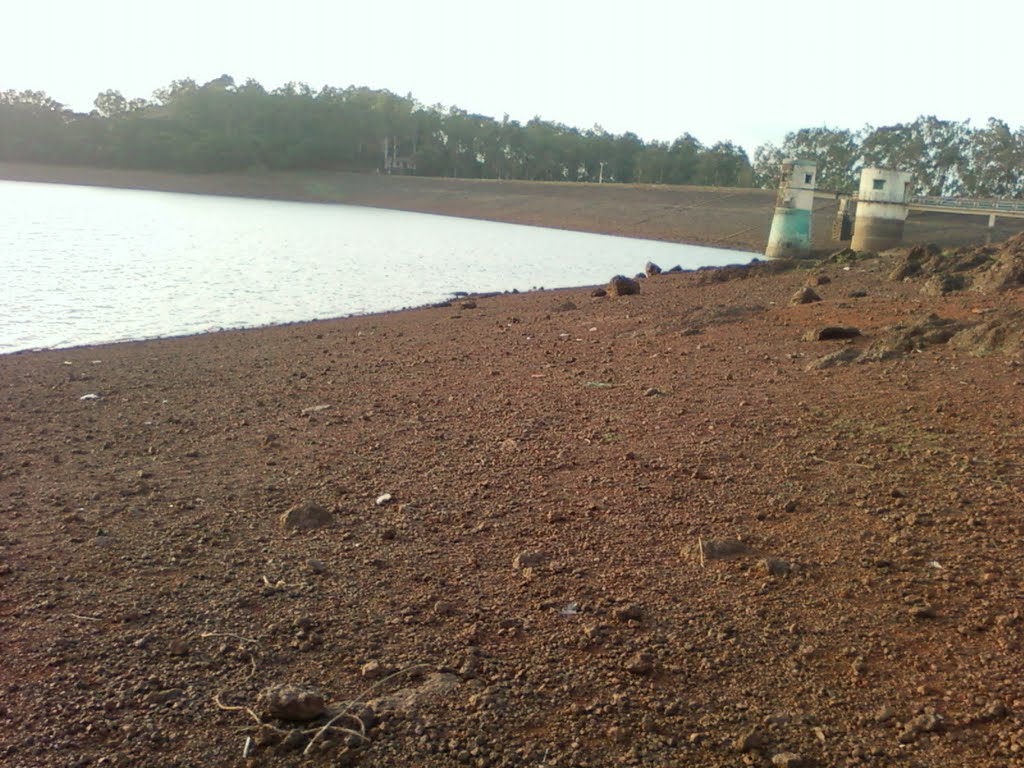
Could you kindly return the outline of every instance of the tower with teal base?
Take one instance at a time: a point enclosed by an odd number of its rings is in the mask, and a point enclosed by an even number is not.
[[[782,163],[780,180],[772,224],[765,254],[768,259],[799,258],[809,256],[811,249],[811,235],[812,215],[816,178],[816,161],[800,159],[788,159]]]

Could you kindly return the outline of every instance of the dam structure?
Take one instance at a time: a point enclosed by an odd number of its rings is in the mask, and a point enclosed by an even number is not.
[[[902,171],[866,166],[862,171],[857,200],[856,220],[853,231],[851,247],[858,251],[879,251],[898,246],[903,240],[904,228],[909,209],[907,204],[911,189],[912,174]]]
[[[796,158],[786,160],[782,163],[780,180],[773,219],[765,254],[768,259],[799,258],[809,256],[811,249],[811,229],[812,213],[815,195],[816,161]]]

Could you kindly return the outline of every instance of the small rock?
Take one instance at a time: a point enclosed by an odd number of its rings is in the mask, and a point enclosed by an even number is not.
[[[475,301],[471,300],[461,302],[460,306],[462,309],[469,310],[476,309],[478,305]]]
[[[571,301],[567,301],[555,307],[554,311],[559,312],[566,312],[573,311],[578,309],[577,305]]]
[[[640,676],[646,676],[651,674],[654,669],[654,659],[649,653],[638,652],[625,661],[624,666],[625,670],[632,674]]]
[[[613,614],[617,620],[624,622],[633,621],[642,621],[644,617],[643,609],[638,604],[630,604],[613,610]]]
[[[516,555],[513,562],[513,567],[518,570],[529,568],[536,568],[543,564],[546,558],[542,552],[536,551],[525,551]]]
[[[895,716],[895,711],[890,705],[884,705],[875,713],[874,718],[875,722],[880,724],[892,720]]]
[[[286,530],[309,530],[333,526],[333,516],[331,512],[321,505],[314,502],[307,502],[292,507],[282,514],[280,518],[281,527]]]
[[[607,288],[607,294],[611,296],[620,296],[635,295],[640,293],[640,285],[638,281],[621,275],[616,275],[610,281]]]
[[[151,692],[144,698],[145,704],[156,705],[162,705],[185,698],[185,693],[183,689],[179,688],[174,688],[165,690]]]
[[[656,388],[652,387],[644,390],[644,396],[646,397],[659,396],[665,394],[660,390]]]
[[[1008,710],[1002,702],[998,701],[991,702],[976,715],[974,719],[980,722],[987,722],[1002,718],[1008,714]]]
[[[307,559],[307,566],[313,574],[323,574],[326,570],[326,564],[321,560],[314,558]]]
[[[295,721],[307,721],[319,717],[325,710],[325,702],[323,696],[315,690],[291,685],[274,685],[263,690],[259,695],[257,701],[261,710],[266,716]]]
[[[596,288],[591,292],[591,296],[597,298],[606,297],[608,294],[606,290],[602,288]]]
[[[662,273],[662,269],[656,264],[652,262],[648,261],[645,266],[644,272],[648,277],[660,274]]]
[[[171,641],[168,648],[169,655],[178,656],[184,656],[188,655],[190,651],[190,647],[187,641],[183,639],[177,638]]]
[[[937,617],[937,613],[934,607],[930,605],[922,605],[918,606],[914,606],[910,611],[912,616],[916,619],[924,620],[929,619],[933,619]]]
[[[434,613],[439,616],[452,616],[456,611],[454,603],[447,601],[439,600],[434,604],[433,609]]]
[[[809,286],[805,286],[796,292],[790,299],[790,304],[793,305],[807,304],[822,301],[821,297]]]
[[[826,285],[831,283],[832,281],[830,277],[823,274],[819,274],[812,279],[813,284],[818,285]]]
[[[789,752],[776,753],[772,758],[772,766],[779,768],[801,768],[804,764],[802,757],[797,754]]]
[[[847,296],[849,298],[864,298],[869,294],[865,291],[861,290],[856,290],[848,293]]]
[[[765,558],[760,561],[760,568],[771,577],[784,577],[789,575],[791,571],[791,566],[787,561],[777,558]]]
[[[371,660],[363,665],[360,671],[363,678],[370,680],[380,679],[392,673],[392,670],[376,660]]]
[[[704,559],[725,559],[753,554],[752,550],[746,542],[738,539],[710,539],[704,540],[699,544],[698,557],[703,552]]]
[[[915,718],[908,723],[898,737],[899,743],[912,743],[920,734],[938,732],[942,730],[944,724],[940,716],[932,714],[924,714]]]
[[[735,740],[734,745],[736,749],[741,752],[749,752],[754,750],[763,749],[768,743],[768,738],[763,732],[756,728],[742,734]]]
[[[384,493],[377,497],[375,501],[375,506],[382,506],[393,500],[392,494],[388,493]]]

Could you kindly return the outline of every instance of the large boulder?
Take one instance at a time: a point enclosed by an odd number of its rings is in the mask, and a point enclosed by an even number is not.
[[[615,275],[609,282],[607,289],[608,296],[618,296],[635,295],[640,293],[640,285],[638,281],[622,275]]]

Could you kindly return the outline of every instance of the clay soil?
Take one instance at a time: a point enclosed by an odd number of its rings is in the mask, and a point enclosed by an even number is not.
[[[203,174],[183,174],[61,166],[0,163],[0,179],[87,185],[372,206],[377,207],[737,249],[763,253],[771,226],[775,192],[768,190],[674,186],[594,184],[422,178],[336,172]],[[907,222],[906,242],[936,242],[945,247],[982,243],[986,236],[987,217],[914,213]],[[836,201],[823,193],[816,201],[813,228],[815,250],[829,253],[844,246],[831,238]],[[993,238],[1003,240],[1020,229],[1020,221],[998,220]]]
[[[868,344],[890,326],[929,314],[965,320],[1024,304],[1022,291],[927,296],[917,282],[889,282],[885,258],[720,281],[711,272],[662,275],[645,280],[639,295],[596,299],[586,288],[489,297],[398,313],[184,338],[0,357],[0,760],[6,766],[770,766],[1024,766],[1024,687],[1022,671],[1024,369],[1017,356],[975,356],[946,344],[892,360],[815,370],[808,364],[846,344]],[[258,707],[259,691],[282,682],[316,688],[349,732],[269,718]],[[329,526],[304,532],[282,528],[281,514],[310,502],[328,510]],[[857,326],[865,340],[803,341],[806,330],[824,325]],[[790,307],[789,297],[810,280],[824,301]]]

